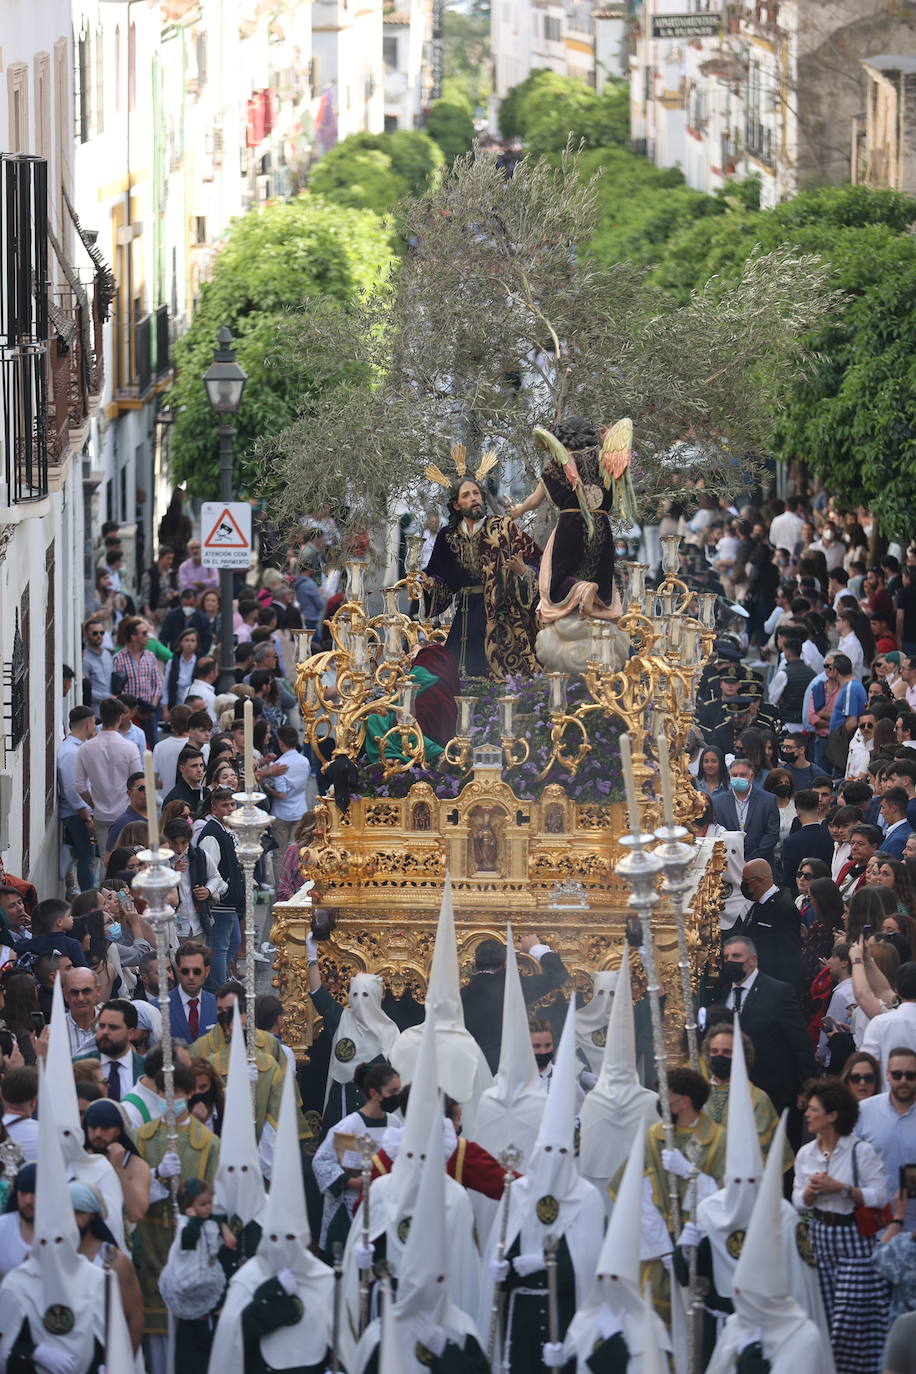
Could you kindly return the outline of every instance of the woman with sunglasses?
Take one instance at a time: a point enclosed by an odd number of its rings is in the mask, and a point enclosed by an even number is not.
[[[875,1374],[880,1368],[888,1317],[887,1288],[872,1264],[875,1236],[861,1234],[854,1213],[857,1207],[881,1208],[887,1201],[887,1187],[882,1159],[870,1143],[853,1135],[859,1116],[859,1103],[849,1086],[835,1077],[811,1082],[805,1090],[805,1122],[814,1139],[802,1146],[796,1157],[792,1203],[800,1213],[810,1213],[809,1234],[816,1264],[837,1374]]]
[[[859,1102],[876,1095],[880,1090],[880,1073],[878,1063],[872,1055],[863,1051],[857,1051],[850,1056],[840,1075],[841,1081],[845,1082]]]
[[[802,968],[803,972],[803,1009],[809,1014],[811,1009],[811,986],[831,955],[837,940],[843,936],[845,925],[845,906],[836,884],[831,878],[821,877],[810,881],[808,893],[813,912],[812,920],[803,930]]]
[[[796,883],[799,893],[796,902],[803,926],[809,926],[815,917],[815,910],[810,897],[810,884],[817,879],[829,878],[830,874],[826,864],[821,859],[811,857],[803,859],[796,872]]]

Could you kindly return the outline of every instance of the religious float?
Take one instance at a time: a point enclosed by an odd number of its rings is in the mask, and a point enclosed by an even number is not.
[[[436,661],[448,632],[441,621],[408,616],[429,588],[419,569],[419,540],[412,541],[404,579],[384,590],[382,614],[368,614],[364,562],[347,563],[347,599],[329,622],[331,647],[299,663],[297,686],[308,741],[332,760],[336,797],[320,800],[301,892],[274,907],[275,985],[286,1009],[287,1040],[300,1056],[307,1053],[317,1025],[307,985],[306,940],[314,925],[324,937],[319,946],[323,980],[342,1001],[352,973],[378,973],[393,994],[423,1000],[446,871],[451,877],[461,968],[469,975],[476,946],[483,938],[505,938],[507,919],[519,933],[535,931],[557,951],[587,998],[595,971],[617,969],[629,936],[634,997],[650,996],[654,1036],[672,1052],[696,1048],[691,1005],[700,967],[717,944],[725,853],[714,839],[694,840],[685,825],[703,809],[688,773],[685,747],[701,673],[714,639],[715,595],[693,593],[681,579],[678,539],[663,539],[662,580],[649,588],[645,564],[617,563],[617,618],[577,615],[578,641],[571,654],[580,671],[546,670],[536,677],[462,680],[453,708],[454,729],[441,746],[429,738],[431,713],[419,705],[435,675],[414,665]]]

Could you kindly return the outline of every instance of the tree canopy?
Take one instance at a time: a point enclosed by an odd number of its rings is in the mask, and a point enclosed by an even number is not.
[[[290,360],[277,345],[285,321],[325,300],[341,306],[367,298],[385,280],[392,261],[390,236],[374,214],[342,208],[309,193],[251,211],[233,224],[227,241],[216,260],[212,279],[205,284],[190,328],[175,342],[176,380],[168,394],[175,417],[171,438],[173,471],[176,481],[186,482],[192,495],[213,499],[217,496],[218,439],[216,422],[210,410],[201,379],[212,358],[220,326],[230,326],[240,362],[249,378],[236,424],[236,471],[245,485],[248,459],[255,441],[287,425],[298,415],[311,388],[325,384],[328,367],[347,368],[344,360]]]
[[[671,449],[688,434],[708,488],[732,490],[742,479],[737,455],[761,453],[770,442],[785,375],[798,361],[800,336],[818,324],[832,304],[819,259],[782,250],[749,256],[734,281],[718,291],[698,290],[679,303],[648,281],[643,270],[625,262],[605,263],[575,246],[591,241],[600,220],[600,182],[582,177],[576,156],[566,156],[558,167],[527,157],[507,182],[492,154],[463,159],[424,202],[405,201],[401,229],[413,246],[392,275],[389,290],[363,306],[314,308],[286,322],[279,345],[294,366],[323,355],[348,362],[345,379],[310,394],[307,411],[260,447],[262,479],[280,521],[327,501],[343,524],[368,524],[385,517],[396,495],[427,504],[432,494],[423,474],[426,464],[448,465],[449,444],[460,438],[474,459],[489,445],[523,463],[531,476],[539,469],[530,434],[535,423],[550,426],[566,413],[584,413],[601,422],[631,415],[639,442],[635,478],[647,506],[672,489]]]
[[[468,152],[473,144],[475,132],[473,120],[469,111],[465,106],[451,103],[445,100],[432,101],[427,119],[426,132],[439,146],[444,156],[446,164],[450,167],[454,160]]]
[[[625,81],[608,81],[599,97],[582,79],[562,76],[550,70],[538,69],[510,91],[501,103],[499,113],[500,131],[505,139],[524,139],[529,155],[560,154],[571,139],[575,144],[582,140],[589,147],[599,147],[610,144],[626,145],[629,135],[629,87]]]

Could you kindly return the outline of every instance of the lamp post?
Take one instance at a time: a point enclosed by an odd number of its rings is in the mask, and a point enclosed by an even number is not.
[[[213,361],[202,378],[211,409],[219,421],[219,465],[220,479],[219,500],[229,503],[233,498],[233,439],[236,431],[231,421],[240,408],[247,375],[237,362],[235,350],[231,347],[232,335],[228,327],[222,326],[218,335],[218,347],[214,352]],[[220,601],[221,621],[219,686],[221,692],[227,692],[234,684],[233,631],[233,577],[231,568],[220,568]]]

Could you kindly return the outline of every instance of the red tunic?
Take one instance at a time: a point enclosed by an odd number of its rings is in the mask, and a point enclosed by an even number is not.
[[[447,1163],[447,1173],[458,1183],[468,1189],[473,1189],[495,1200],[502,1198],[504,1187],[504,1172],[498,1161],[482,1147],[460,1136],[457,1145]],[[372,1179],[390,1173],[392,1166],[392,1161],[385,1151],[381,1149],[372,1157]]]

